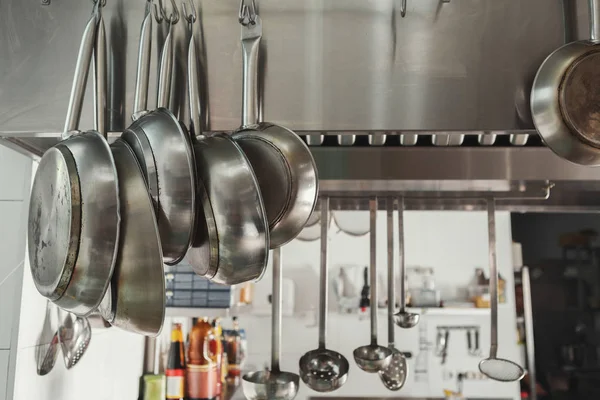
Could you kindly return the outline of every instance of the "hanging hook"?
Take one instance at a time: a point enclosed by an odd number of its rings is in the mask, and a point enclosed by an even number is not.
[[[182,3],[182,7],[184,15],[184,17],[189,24],[192,24],[196,22],[197,18],[197,14],[195,6],[193,0],[190,0],[191,8],[191,13],[188,13],[186,2],[187,1],[183,0]]]
[[[239,23],[244,26],[253,25],[257,22],[257,11],[256,4],[255,0],[241,0],[238,18]],[[250,1],[250,5],[245,4]]]
[[[402,0],[400,11],[401,16],[403,19],[406,15],[407,9],[407,0]]]
[[[164,20],[163,15],[164,17],[165,13],[161,0],[157,0],[159,1],[159,5],[157,7],[157,4],[152,0],[148,0],[148,3],[153,4],[154,8],[154,16],[157,23],[161,24]]]
[[[179,21],[180,17],[180,15],[179,10],[175,1],[176,0],[170,0],[171,6],[171,13],[168,18],[168,22],[173,25],[174,25]],[[164,10],[163,16],[166,17],[166,10],[162,9]]]
[[[102,8],[106,6],[106,4],[107,0],[92,0],[92,1],[94,5],[98,5],[99,8]]]

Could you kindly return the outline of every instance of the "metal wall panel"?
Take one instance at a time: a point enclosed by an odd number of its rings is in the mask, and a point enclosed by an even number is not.
[[[266,119],[303,131],[384,130],[415,130],[508,131],[532,128],[528,108],[528,91],[538,66],[547,55],[564,41],[563,9],[559,0],[456,0],[446,3],[436,0],[408,1],[408,15],[403,20],[399,14],[399,0],[259,0],[264,32],[262,58],[264,114]],[[1,0],[0,5],[0,132],[60,132],[62,128],[80,34],[91,9],[91,2],[79,0],[51,0],[50,5],[42,5],[42,0]],[[195,0],[202,11],[203,49],[205,59],[210,130],[228,130],[239,126],[241,105],[241,58],[237,0]],[[145,0],[108,0],[105,17],[109,38],[111,85],[111,128],[118,131],[128,124],[132,104],[138,36]],[[176,26],[179,53],[177,87],[184,89],[185,23]],[[164,25],[156,35],[153,65],[157,64],[157,48],[164,31]],[[90,127],[91,107],[87,101],[83,127]],[[576,24],[576,35],[586,30]]]

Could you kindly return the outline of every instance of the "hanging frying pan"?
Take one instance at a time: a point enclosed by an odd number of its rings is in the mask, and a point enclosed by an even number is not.
[[[590,39],[566,44],[555,51],[543,62],[536,75],[531,92],[531,108],[534,125],[547,146],[559,156],[576,164],[592,166],[600,165],[600,121],[598,107],[600,100],[600,0],[588,0],[590,19]]]
[[[201,128],[201,104],[199,95],[198,68],[197,56],[192,21],[190,25],[191,34],[188,57],[189,98],[192,126],[190,130],[195,156],[198,197],[199,201],[196,225],[196,234],[188,253],[187,258],[195,272],[216,282],[231,285],[259,279],[263,275],[268,263],[269,238],[268,223],[257,179],[249,162],[241,148],[227,135],[203,136]]]
[[[29,258],[33,280],[39,292],[62,308],[77,315],[84,316],[95,310],[103,297],[114,269],[119,240],[120,224],[120,207],[118,178],[113,155],[105,138],[96,131],[78,132],[78,127],[97,29],[103,3],[99,0],[94,3],[93,15],[85,27],[78,55],[63,137],[63,141],[47,151],[41,159],[32,187],[29,211],[28,242]]]
[[[246,6],[242,0],[240,20],[242,27],[243,75],[243,96],[242,125],[232,136],[246,154],[258,179],[269,223],[270,237],[270,249],[280,247],[295,238],[306,224],[316,204],[318,192],[318,179],[316,165],[309,149],[299,136],[287,128],[269,122],[259,122],[258,93],[258,59],[260,42],[262,37],[262,27],[260,18],[256,13],[256,7],[253,0],[250,6]]]
[[[195,194],[195,175],[193,155],[187,132],[175,116],[168,108],[170,99],[174,52],[173,45],[173,25],[179,21],[179,14],[174,0],[172,0],[172,14],[164,20],[169,24],[169,29],[162,52],[159,78],[158,109],[149,112],[139,109],[134,109],[134,118],[139,117],[121,136],[133,149],[145,175],[151,195],[155,202],[156,212],[165,264],[173,265],[182,260],[187,251],[194,233],[194,226],[196,201]],[[139,108],[147,102],[140,98],[147,93],[148,74],[150,59],[150,44],[152,27],[149,3],[141,33],[135,105]]]

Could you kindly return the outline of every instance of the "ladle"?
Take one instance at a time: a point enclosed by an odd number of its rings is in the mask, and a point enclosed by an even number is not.
[[[349,362],[343,355],[337,352],[326,348],[326,338],[328,303],[328,275],[327,256],[329,209],[329,198],[321,198],[321,269],[320,284],[319,345],[318,349],[307,352],[299,361],[300,375],[304,383],[313,390],[320,392],[330,392],[339,389],[347,380],[349,368]]]
[[[388,366],[379,371],[379,376],[386,388],[393,391],[397,391],[403,387],[406,381],[408,374],[408,367],[405,356],[399,350],[395,348],[394,328],[395,328],[393,317],[395,305],[395,294],[393,266],[394,259],[393,242],[393,219],[394,199],[387,199],[387,241],[388,263],[388,340],[389,342],[388,347],[392,352],[392,360]]]
[[[364,371],[370,373],[375,373],[388,366],[392,358],[392,352],[389,348],[377,345],[377,295],[376,248],[376,224],[377,202],[376,197],[369,200],[370,210],[370,276],[371,294],[370,298],[371,326],[371,344],[355,349],[353,353],[356,364]]]
[[[87,318],[80,317],[68,311],[59,328],[58,333],[59,340],[61,347],[66,368],[69,369],[73,367],[78,363],[88,347],[92,336],[92,330]],[[61,320],[59,310],[59,320]]]
[[[493,199],[488,199],[487,207],[488,217],[489,262],[490,274],[489,284],[491,315],[491,339],[490,354],[488,358],[479,362],[479,370],[485,375],[491,379],[503,382],[510,382],[517,381],[523,378],[525,373],[524,369],[514,362],[506,359],[497,358],[498,344],[498,336],[497,332],[498,318],[498,277],[496,253],[496,235],[495,212],[495,203]]]
[[[243,376],[242,386],[245,397],[249,400],[291,400],[295,398],[297,394],[299,383],[299,375],[289,372],[282,372],[279,365],[280,355],[281,326],[282,320],[281,308],[282,302],[282,292],[281,271],[282,267],[281,254],[281,249],[279,248],[273,250],[273,284],[272,307],[272,341],[271,370],[263,371],[256,371],[248,373]]]
[[[420,314],[409,312],[406,308],[406,288],[405,284],[406,278],[406,273],[404,251],[404,213],[405,207],[404,198],[398,198],[398,220],[399,242],[400,283],[400,310],[394,316],[395,322],[400,328],[410,329],[417,325],[420,319]]]

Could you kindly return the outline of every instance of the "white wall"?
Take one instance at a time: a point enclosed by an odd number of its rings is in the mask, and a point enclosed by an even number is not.
[[[28,259],[25,261],[20,319],[14,400],[81,400],[136,399],[138,394],[138,382],[141,375],[143,355],[143,338],[114,328],[103,330],[94,330],[89,347],[79,364],[70,370],[66,370],[61,353],[53,370],[47,376],[38,376],[36,372],[35,347],[44,321],[46,301],[37,291],[32,280]],[[21,259],[25,253],[23,248]]]

